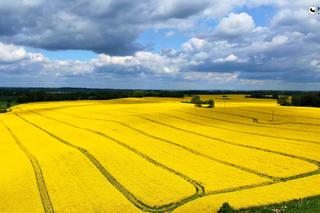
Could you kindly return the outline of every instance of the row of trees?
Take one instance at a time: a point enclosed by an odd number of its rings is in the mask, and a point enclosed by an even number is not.
[[[104,100],[120,98],[133,97],[141,98],[142,97],[169,97],[180,98],[184,97],[184,93],[180,91],[160,90],[128,90],[106,89],[97,89],[75,88],[0,88],[0,112],[7,112],[7,109],[16,104],[34,102],[52,101],[75,100]]]
[[[298,94],[294,95],[290,98],[287,96],[280,96],[278,99],[278,104],[282,105],[283,106],[305,106],[316,107],[320,107],[320,92],[311,92],[313,93]]]
[[[309,94],[316,93],[314,92],[294,91],[284,91],[262,90],[258,91],[260,90],[256,91],[247,91],[242,93],[248,94],[249,92],[249,95],[244,96],[247,98],[253,98],[270,99],[278,99],[283,96],[293,96]]]
[[[279,94],[267,94],[257,93],[253,93],[244,97],[249,98],[255,98],[270,99],[277,99],[279,98]]]
[[[195,104],[196,107],[202,107],[203,104],[208,105],[208,108],[213,108],[215,107],[215,103],[213,99],[205,100],[201,100],[200,96],[196,96],[198,95],[194,96],[193,96],[191,100],[191,103]]]
[[[300,95],[294,95],[291,99],[292,105],[297,106],[305,106],[320,107],[320,92],[318,93],[311,93]]]
[[[281,105],[282,106],[287,106],[291,105],[291,100],[290,102],[289,96],[279,96],[277,100],[277,103]]]
[[[26,103],[31,102],[52,101],[73,100],[103,100],[119,98],[134,97],[174,97],[181,98],[185,95],[179,91],[151,90],[124,90],[102,89],[86,89],[64,88],[57,89],[43,88],[34,89],[32,88],[0,88],[0,101],[3,100],[6,102]]]
[[[106,89],[67,88],[0,88],[0,98],[1,108],[8,108],[13,105],[21,103],[49,101],[76,100],[103,100],[130,97],[174,97],[181,98],[186,95],[192,97],[191,102],[200,107],[205,104],[212,108],[214,107],[214,100],[201,100],[199,94],[224,94],[229,93],[238,94],[249,93],[251,98],[277,98],[279,104],[283,105],[304,106],[309,106],[320,107],[320,92],[311,92],[307,93],[299,91],[221,91],[217,90],[209,91],[181,91],[159,90],[128,90]]]

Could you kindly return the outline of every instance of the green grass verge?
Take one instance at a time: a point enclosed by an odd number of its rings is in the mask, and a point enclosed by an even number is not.
[[[283,212],[290,213],[319,213],[320,211],[320,196],[312,196],[314,197],[310,197],[303,199],[299,200],[295,200],[287,202],[280,203],[278,204],[274,204],[266,206],[256,207],[246,209],[242,209],[234,211],[234,212],[241,213],[277,213]]]

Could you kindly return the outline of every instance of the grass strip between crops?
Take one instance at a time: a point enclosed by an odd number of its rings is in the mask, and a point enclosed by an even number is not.
[[[45,213],[54,213],[54,210],[48,193],[43,175],[42,170],[37,159],[32,155],[20,141],[10,128],[2,121],[0,121],[3,125],[8,131],[18,146],[28,158],[33,168],[36,179],[38,189],[41,199],[42,203]]]
[[[79,151],[87,157],[98,169],[116,189],[117,189],[132,203],[137,207],[143,211],[158,212],[162,212],[171,210],[198,197],[203,196],[204,192],[204,188],[201,184],[194,180],[152,159],[148,156],[121,142],[101,132],[95,131],[88,129],[82,128],[57,119],[52,118],[33,111],[29,111],[41,116],[73,127],[79,129],[85,130],[98,135],[109,139],[115,142],[120,145],[125,147],[136,154],[139,155],[151,163],[174,174],[187,181],[195,187],[196,191],[194,195],[184,198],[181,200],[164,205],[160,206],[151,206],[146,204],[142,201],[137,198],[116,180],[104,167],[98,160],[85,149],[75,145],[57,136],[28,120],[16,113],[15,114],[26,122],[36,127],[49,135],[59,141]]]

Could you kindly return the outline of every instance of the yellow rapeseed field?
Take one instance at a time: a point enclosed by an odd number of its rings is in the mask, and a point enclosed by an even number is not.
[[[17,105],[10,112],[0,115],[0,162],[1,166],[0,187],[0,212],[125,212],[138,212],[142,211],[157,212],[171,211],[184,212],[216,212],[224,202],[228,202],[236,209],[282,202],[320,194],[320,123],[320,109],[300,107],[279,107],[274,100],[244,98],[244,95],[206,96],[201,99],[215,99],[216,108],[198,108],[174,98],[128,98],[103,101],[76,101],[48,102]]]

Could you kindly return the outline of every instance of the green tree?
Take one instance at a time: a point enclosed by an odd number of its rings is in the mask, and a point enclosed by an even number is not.
[[[289,98],[288,96],[279,96],[277,100],[278,101],[276,102],[282,106],[286,106],[290,105]]]
[[[218,211],[218,213],[233,213],[236,211],[228,204],[230,203],[226,202],[225,203],[224,202],[222,206]]]
[[[213,99],[209,99],[207,102],[208,104],[208,108],[214,108],[215,107],[215,103]]]
[[[200,103],[201,99],[200,101],[200,96],[196,95],[197,96],[193,96],[191,100],[191,103],[198,104],[196,103]]]
[[[6,104],[6,108],[10,108],[11,106],[11,100],[9,100],[11,99],[7,100]]]

